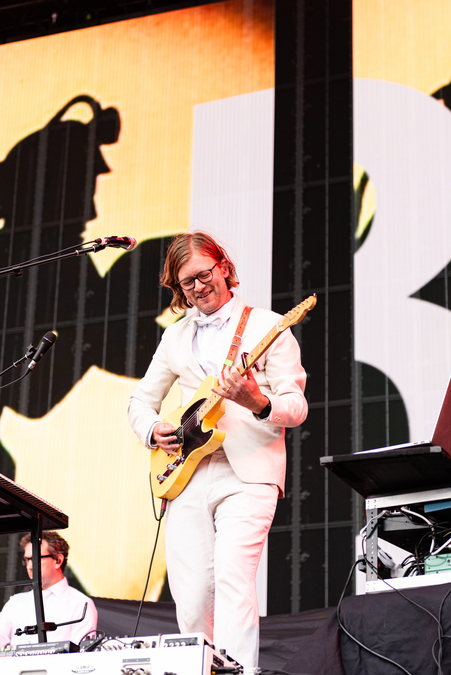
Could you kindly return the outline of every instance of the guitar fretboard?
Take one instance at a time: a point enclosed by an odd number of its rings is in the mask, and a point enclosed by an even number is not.
[[[267,334],[255,348],[247,355],[246,362],[246,369],[241,363],[237,368],[241,376],[251,369],[259,359],[267,350],[278,337],[284,331],[291,326],[301,321],[305,316],[316,304],[317,300],[316,295],[314,295],[305,300],[287,313]],[[200,422],[223,400],[223,397],[213,392],[198,409],[199,417]]]
[[[278,322],[263,339],[248,355],[246,359],[247,365],[245,369],[241,363],[237,368],[241,376],[252,367],[277,338],[280,333],[285,329],[281,326],[282,322]],[[199,421],[203,420],[211,411],[216,406],[223,400],[223,397],[213,392],[199,408]]]

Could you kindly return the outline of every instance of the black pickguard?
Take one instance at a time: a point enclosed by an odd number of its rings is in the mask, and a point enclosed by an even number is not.
[[[191,452],[206,444],[213,434],[213,429],[206,432],[203,432],[201,428],[201,423],[197,425],[197,418],[196,411],[202,406],[206,399],[202,398],[197,401],[185,411],[181,418],[181,425],[183,428],[183,435],[184,439],[182,451],[183,456],[187,458]],[[194,418],[190,421],[189,421],[191,417]]]

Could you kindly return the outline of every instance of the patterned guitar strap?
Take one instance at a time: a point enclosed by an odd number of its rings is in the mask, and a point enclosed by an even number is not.
[[[242,336],[247,323],[251,312],[253,308],[252,307],[246,306],[243,311],[238,324],[235,335],[233,337],[228,354],[224,362],[223,371],[225,366],[232,366],[238,349],[242,341]]]

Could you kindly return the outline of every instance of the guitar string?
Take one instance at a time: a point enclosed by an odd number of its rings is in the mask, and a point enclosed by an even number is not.
[[[267,344],[267,338],[276,338],[279,333],[284,331],[285,327],[281,332],[278,327],[280,324],[276,324],[269,332],[267,336],[249,354],[255,362],[248,368],[245,370],[249,370],[263,353],[271,345],[273,340]],[[197,424],[196,419],[198,413],[201,408],[214,397],[210,396],[200,405],[184,423],[177,428],[176,433],[181,429],[185,432],[190,430],[194,424]],[[265,346],[265,350],[261,352],[255,360],[252,355],[259,349]],[[238,369],[241,375],[246,372],[241,366],[241,363]],[[294,311],[290,310],[284,317],[289,319],[289,315]],[[219,399],[213,404],[216,405],[222,397],[215,394]],[[275,335],[273,336],[274,331]]]
[[[196,423],[196,417],[200,409],[207,403],[217,395],[219,400],[214,403],[215,406],[220,401],[221,397],[216,394],[205,399],[203,403],[198,407],[184,423],[177,428],[176,433],[181,429],[184,431],[189,431]],[[255,352],[261,348],[265,347],[269,347],[271,343],[267,345],[265,337],[249,355],[254,362],[265,352],[261,352],[256,359],[252,356]],[[273,338],[272,333],[276,330],[276,326],[272,328],[267,337]],[[242,368],[240,363],[238,369],[241,375],[247,372]],[[213,407],[209,403],[209,408]],[[254,364],[250,366],[252,368]],[[249,371],[249,368],[245,369]]]
[[[255,363],[266,350],[274,342],[278,335],[290,326],[282,327],[281,329],[280,322],[274,326],[258,345],[252,350],[248,356],[251,357],[250,361],[253,361],[251,366],[245,369],[240,363],[238,369],[241,375],[252,368]],[[175,432],[176,436],[181,428],[183,432],[191,430],[192,426],[197,423],[196,419],[199,411],[203,406],[216,396],[218,396],[218,400],[213,404],[216,405],[222,397],[216,394],[204,400],[204,401],[191,415],[183,424],[179,426]],[[258,357],[254,358],[253,354],[263,347],[266,348],[259,353]],[[284,318],[289,318],[289,315],[295,310],[290,310],[286,315],[285,313]],[[297,306],[304,305],[306,301]],[[304,318],[305,314],[299,319],[301,320]],[[268,338],[270,338],[270,342],[266,343]],[[209,404],[209,409],[211,409],[211,404]],[[183,452],[179,455],[183,457]]]
[[[198,413],[203,406],[207,403],[210,404],[207,406],[211,409],[214,397],[218,397],[218,401],[215,401],[213,405],[217,405],[223,397],[216,394],[207,398],[204,401],[191,415],[182,425],[180,425],[176,431],[176,433],[181,429],[184,431],[188,431],[197,423],[196,418]],[[241,375],[246,371],[240,367],[238,369]],[[256,352],[255,348],[253,351]]]

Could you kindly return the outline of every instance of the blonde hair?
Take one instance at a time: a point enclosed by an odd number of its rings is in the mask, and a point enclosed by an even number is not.
[[[228,289],[237,287],[239,283],[234,264],[224,249],[209,235],[200,231],[175,236],[171,241],[168,248],[163,270],[160,276],[160,284],[171,290],[173,295],[170,305],[171,311],[184,310],[192,306],[187,300],[179,283],[178,276],[180,269],[190,258],[194,252],[210,257],[218,264],[228,267],[229,275],[225,279]]]

